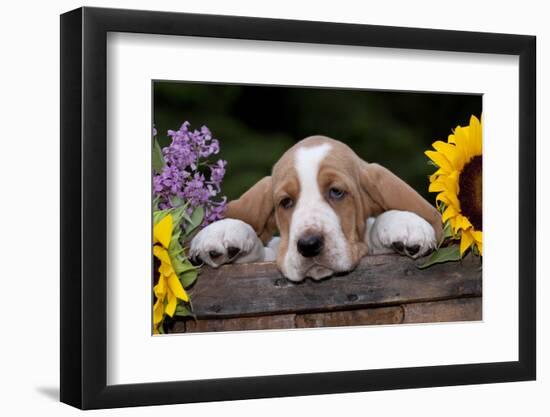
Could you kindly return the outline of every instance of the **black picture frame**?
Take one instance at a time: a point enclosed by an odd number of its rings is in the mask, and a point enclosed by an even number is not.
[[[86,409],[337,393],[532,380],[536,378],[536,140],[536,38],[532,36],[287,20],[162,12],[93,8],[84,7],[61,15],[61,335],[61,401],[79,408]],[[121,32],[277,41],[515,55],[519,57],[519,258],[519,361],[507,362],[265,376],[107,386],[107,304],[106,244],[107,240],[107,182],[106,41],[108,32]]]

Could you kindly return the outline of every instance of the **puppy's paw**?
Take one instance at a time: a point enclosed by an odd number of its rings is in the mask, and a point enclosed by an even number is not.
[[[373,222],[371,231],[369,232],[370,244],[373,249],[373,253],[386,253],[392,251],[408,256],[414,259],[424,255],[432,251],[436,248],[437,243],[434,229],[427,221],[416,214],[411,212],[392,210],[383,213]]]
[[[253,228],[245,222],[234,219],[223,219],[209,225],[200,231],[193,239],[190,246],[190,256],[203,262],[215,268],[221,265],[229,263],[242,263],[259,261],[263,260],[264,254],[264,249],[261,241],[257,236]]]

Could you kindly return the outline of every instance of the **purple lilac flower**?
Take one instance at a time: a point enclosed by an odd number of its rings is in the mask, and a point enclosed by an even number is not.
[[[224,217],[224,213],[226,206],[227,198],[224,196],[222,201],[218,203],[211,205],[205,214],[205,224],[209,224],[213,222],[221,219]]]
[[[211,184],[215,186],[218,192],[220,191],[220,184],[224,177],[225,173],[225,169],[227,162],[223,160],[218,160],[216,164],[210,165],[210,169],[211,175],[209,184]]]
[[[155,196],[159,198],[159,208],[164,209],[172,207],[188,202],[188,212],[191,213],[196,207],[201,206],[205,209],[204,226],[223,217],[226,204],[226,196],[216,202],[216,198],[221,191],[221,183],[225,174],[226,161],[221,160],[211,163],[206,159],[220,152],[219,141],[213,137],[211,132],[206,126],[202,126],[200,130],[190,130],[190,123],[186,121],[177,131],[170,130],[166,133],[172,140],[171,145],[162,149],[165,165],[161,173],[153,175],[153,189]]]

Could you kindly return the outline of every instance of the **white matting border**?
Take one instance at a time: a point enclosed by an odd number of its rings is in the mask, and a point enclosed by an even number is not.
[[[518,360],[518,59],[514,56],[420,51],[184,37],[113,33],[108,36],[108,349],[108,383],[113,384],[385,368]],[[151,275],[150,248],[150,157],[151,83],[152,79],[404,90],[483,93],[484,153],[484,211],[483,322],[222,333],[194,334],[151,337],[150,279]]]

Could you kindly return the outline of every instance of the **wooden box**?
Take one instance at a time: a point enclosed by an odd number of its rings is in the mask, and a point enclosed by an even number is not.
[[[197,282],[190,291],[196,319],[177,319],[169,331],[174,333],[191,332],[226,331],[362,325],[467,321],[482,320],[482,276],[480,259],[470,256],[459,262],[451,262],[437,265],[421,270],[416,265],[417,261],[398,255],[366,256],[353,272],[320,281],[306,280],[300,283],[292,283],[279,273],[274,263],[259,263],[222,266],[217,269],[203,267]]]

